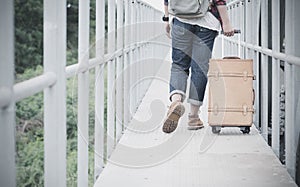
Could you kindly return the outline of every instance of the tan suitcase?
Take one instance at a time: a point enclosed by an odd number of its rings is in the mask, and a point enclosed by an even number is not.
[[[255,77],[253,74],[253,61],[249,59],[248,60],[244,60],[237,58],[227,58],[222,59],[211,59],[209,63],[209,70],[208,75],[209,87],[208,118],[208,122],[212,129],[213,133],[219,133],[222,127],[240,127],[243,133],[250,133],[250,128],[253,122],[253,116],[254,110],[253,105],[254,101],[253,82]]]

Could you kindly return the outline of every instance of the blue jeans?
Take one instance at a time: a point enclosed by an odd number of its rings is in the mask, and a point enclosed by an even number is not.
[[[194,105],[201,106],[203,101],[206,86],[207,82],[208,64],[209,60],[211,57],[212,50],[214,43],[215,38],[218,34],[218,32],[197,25],[193,25],[181,22],[174,17],[171,33],[172,39],[172,62],[170,82],[170,99],[173,94],[181,94],[184,101],[186,96],[187,80],[189,76],[190,68],[191,66],[191,79],[189,91],[189,95],[188,102]]]

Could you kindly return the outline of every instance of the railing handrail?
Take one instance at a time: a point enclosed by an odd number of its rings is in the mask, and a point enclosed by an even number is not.
[[[42,91],[46,88],[51,86],[55,84],[57,80],[56,74],[52,72],[47,72],[43,74],[35,77],[31,79],[18,83],[14,85],[14,101],[16,102],[21,101],[21,100],[31,96]]]
[[[293,55],[285,54],[287,53],[278,52],[268,48],[265,48],[261,46],[249,43],[242,41],[241,42],[241,46],[243,46],[249,49],[251,49],[255,51],[266,55],[285,62],[299,66],[300,66],[300,57],[298,57]],[[230,43],[231,42],[235,44],[238,44],[238,41],[234,39],[230,38],[225,38],[226,41],[227,39]]]
[[[13,95],[7,91],[1,90],[0,91],[3,96],[0,101],[4,100],[0,104],[1,107],[5,107],[12,99],[17,102],[41,92],[46,88],[52,86],[57,81],[55,73],[51,72],[47,72],[43,74],[21,82],[15,84],[13,88],[14,92]],[[145,41],[141,42],[138,42],[136,46],[133,47],[129,47],[117,50],[112,54],[105,54],[104,62],[102,58],[93,58],[89,59],[89,63],[88,70],[92,69],[99,65],[108,63],[111,60],[121,56],[126,52],[128,53],[130,50],[134,50],[142,46],[142,45],[153,44],[169,47],[170,46],[162,42],[150,41]],[[73,77],[87,70],[84,68],[80,68],[80,66],[77,62],[77,64],[70,65],[66,67],[66,79]]]

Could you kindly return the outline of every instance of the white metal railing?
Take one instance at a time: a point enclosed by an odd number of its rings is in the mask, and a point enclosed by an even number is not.
[[[91,49],[89,42],[89,22],[89,17],[90,4],[89,0],[79,0],[79,27],[78,64],[66,67],[66,0],[44,0],[44,74],[14,85],[13,73],[14,61],[13,35],[14,31],[13,20],[13,2],[9,0],[3,0],[0,7],[0,52],[1,56],[0,71],[0,122],[0,176],[1,186],[16,186],[15,151],[15,139],[14,135],[15,123],[14,103],[44,90],[44,137],[45,161],[44,165],[45,186],[66,186],[66,79],[78,75],[78,186],[88,186],[88,151],[89,145],[88,141],[89,107],[89,70],[95,68],[95,140],[94,144],[95,156],[95,178],[102,171],[105,161],[109,156],[124,130],[131,119],[133,113],[139,104],[151,82],[144,82],[131,91],[133,85],[147,75],[154,76],[161,64],[153,63],[152,68],[145,69],[144,59],[163,59],[170,46],[165,46],[156,41],[164,31],[163,27],[152,26],[156,22],[160,22],[161,12],[153,8],[149,4],[136,0],[124,0],[108,1],[108,16],[105,12],[105,0],[96,0],[96,38],[95,45],[96,57],[90,60],[89,53]],[[107,91],[107,135],[104,134],[104,109],[105,91]],[[108,38],[105,37],[105,16],[108,17]],[[104,54],[105,41],[108,45],[108,54]],[[107,151],[104,150],[104,140],[107,136]],[[107,88],[104,83],[106,78],[104,72],[107,72]]]
[[[254,86],[256,94],[255,109],[256,107],[255,124],[261,131],[262,136],[268,142],[269,137],[271,139],[270,143],[275,154],[279,157],[281,148],[280,140],[280,108],[285,108],[285,147],[285,164],[290,175],[295,179],[295,167],[298,136],[300,131],[299,118],[296,114],[296,110],[300,109],[298,98],[300,97],[299,92],[300,88],[299,84],[300,62],[299,52],[300,39],[297,35],[300,25],[296,18],[300,15],[298,10],[300,3],[296,0],[285,0],[285,15],[280,14],[280,8],[283,6],[279,0],[235,0],[228,3],[228,8],[233,26],[242,30],[242,52],[241,56],[244,58],[252,58],[254,61],[254,68],[257,79]],[[230,38],[225,38],[225,54],[231,54],[238,49],[238,41]],[[285,84],[285,106],[280,106],[280,95],[281,83]],[[280,52],[280,32],[285,32],[285,52]],[[285,26],[284,30],[280,31],[280,19],[284,16]],[[284,61],[284,72],[280,67],[280,61]],[[272,133],[268,138],[268,131]],[[273,73],[269,77],[269,72]],[[270,13],[273,16],[269,17]],[[268,107],[271,106],[271,111]]]
[[[0,182],[6,186],[15,186],[16,184],[15,177],[16,179],[15,166],[15,156],[14,158],[15,150],[15,143],[14,130],[15,118],[13,96],[14,72],[14,50],[13,46],[14,38],[14,28],[13,30],[14,16],[13,18],[14,12],[13,1],[5,0],[1,1],[0,12],[0,23],[1,25],[0,32],[0,93],[1,91],[0,98],[0,148]]]

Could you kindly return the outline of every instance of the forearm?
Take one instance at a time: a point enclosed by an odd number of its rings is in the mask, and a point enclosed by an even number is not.
[[[168,0],[164,0],[164,13],[166,14],[164,14],[167,18],[169,16],[168,7],[168,2],[169,4]]]
[[[168,17],[169,15],[168,9],[168,5],[164,5],[164,13],[165,17]]]
[[[217,7],[218,11],[222,20],[223,24],[229,24],[230,22],[228,14],[226,5],[220,5],[218,6]]]
[[[164,17],[169,17],[168,6],[168,0],[164,0],[164,14],[165,12]],[[170,38],[170,26],[169,21],[166,20],[166,25],[165,29],[168,37]]]
[[[220,15],[222,22],[222,28],[224,32],[224,35],[227,36],[233,36],[234,34],[234,30],[232,26],[231,25],[228,14],[226,5],[221,5],[217,6],[218,11]]]

